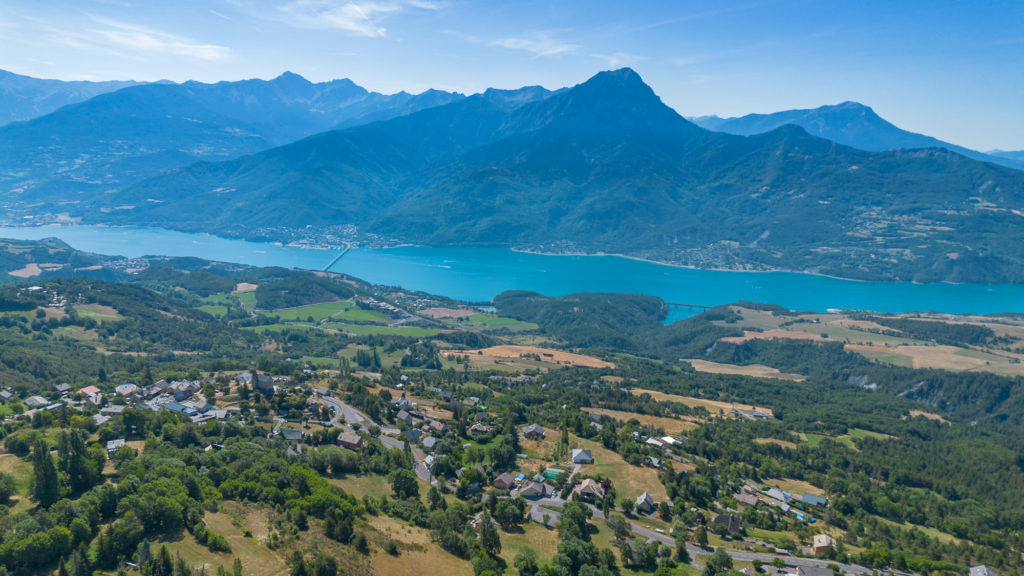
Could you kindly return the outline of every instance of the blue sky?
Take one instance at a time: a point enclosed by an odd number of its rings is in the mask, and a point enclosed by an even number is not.
[[[141,2],[128,0],[0,0],[0,68],[33,76],[65,79],[228,80],[254,77],[271,78],[288,69],[316,81],[346,77],[367,88],[383,92],[435,88],[472,93],[490,87],[513,88],[534,83],[553,88],[579,83],[600,70],[628,66],[637,70],[667,104],[686,116],[713,114],[729,116],[832,104],[851,99],[864,103],[898,126],[978,149],[1024,149],[1024,2],[877,1],[662,1],[641,2],[558,0],[501,2],[461,0],[186,0]]]

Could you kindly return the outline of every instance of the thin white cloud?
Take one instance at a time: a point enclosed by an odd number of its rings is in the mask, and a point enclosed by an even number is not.
[[[183,56],[199,60],[214,61],[226,59],[231,50],[223,46],[199,43],[191,39],[174,34],[123,22],[96,17],[91,18],[98,26],[79,30],[65,29],[50,25],[44,27],[48,41],[65,45],[80,50],[96,50],[126,56],[139,57],[141,53]]]
[[[111,46],[145,52],[175,55],[210,61],[221,60],[228,56],[230,49],[219,45],[197,43],[184,37],[123,22],[96,18],[95,20],[104,27],[94,30],[96,39]]]
[[[387,31],[382,22],[388,17],[410,8],[435,11],[441,7],[436,3],[422,0],[371,1],[367,2],[328,0],[295,0],[278,7],[278,19],[294,27],[324,29],[337,29],[354,35],[368,37],[383,37],[387,35]]]
[[[554,38],[551,32],[541,32],[527,37],[511,37],[495,40],[489,43],[493,47],[502,47],[507,49],[527,51],[537,56],[557,56],[578,51],[581,46]]]

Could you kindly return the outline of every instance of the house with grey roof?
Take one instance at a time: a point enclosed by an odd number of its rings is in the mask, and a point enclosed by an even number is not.
[[[37,395],[33,395],[25,399],[23,402],[28,408],[32,409],[41,408],[47,405],[49,402],[48,400],[42,397]]]
[[[405,410],[400,410],[396,417],[399,422],[405,423],[406,425],[411,426],[413,422],[413,418],[409,412]]]
[[[432,436],[427,436],[421,440],[421,444],[425,449],[432,450],[435,448],[439,441],[438,439]]]
[[[591,450],[587,449],[573,449],[571,455],[573,464],[594,464],[594,459]]]
[[[303,431],[289,428],[282,428],[280,431],[281,436],[288,441],[301,441],[303,437]]]
[[[533,423],[523,429],[523,437],[532,440],[542,440],[545,436],[545,430],[539,424]]]
[[[635,509],[643,513],[649,513],[653,511],[655,506],[653,500],[647,491],[636,498],[635,503]]]

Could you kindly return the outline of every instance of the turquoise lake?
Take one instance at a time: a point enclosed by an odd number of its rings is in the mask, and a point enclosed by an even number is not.
[[[796,310],[863,309],[885,312],[933,311],[952,313],[1024,312],[1024,285],[926,284],[850,281],[796,273],[760,273],[693,270],[610,256],[550,256],[521,253],[502,248],[402,247],[386,249],[356,249],[349,252],[331,268],[377,284],[394,285],[469,301],[485,302],[504,290],[523,289],[554,296],[578,292],[627,292],[654,295],[668,301],[712,306],[744,300],[777,304]],[[22,239],[60,238],[76,249],[103,254],[136,257],[148,255],[193,256],[206,259],[262,266],[281,266],[321,270],[341,252],[290,247],[149,228],[118,228],[87,226],[30,228],[0,228],[0,237]],[[688,316],[692,311],[674,309],[670,319]]]

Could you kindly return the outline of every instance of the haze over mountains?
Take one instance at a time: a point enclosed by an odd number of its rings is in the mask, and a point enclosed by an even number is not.
[[[0,127],[0,184],[30,201],[72,198],[125,186],[166,170],[184,166],[203,159],[227,159],[281,145],[322,131],[395,117],[461,99],[464,95],[432,90],[416,95],[403,92],[387,95],[370,92],[347,79],[315,84],[295,74],[285,73],[271,81],[253,80],[207,84],[197,82],[148,84],[107,93],[26,122]]]
[[[971,158],[1020,169],[1024,168],[1024,155],[1009,155],[987,154],[945,142],[935,138],[903,130],[878,116],[872,108],[856,102],[847,101],[837,105],[823,106],[813,109],[790,110],[767,114],[752,114],[736,118],[721,118],[717,116],[695,117],[690,120],[706,129],[740,135],[750,135],[768,132],[787,124],[799,125],[811,134],[863,150],[874,151],[923,148],[945,148]]]
[[[702,267],[804,270],[855,278],[979,282],[1024,281],[1024,172],[976,160],[939,141],[900,130],[858,103],[747,119],[718,119],[717,132],[702,128],[667,107],[633,70],[603,72],[573,88],[552,92],[539,87],[488,91],[472,96],[434,91],[387,96],[371,93],[344,79],[316,85],[287,72],[274,80],[130,87],[70,106],[31,121],[0,128],[0,197],[12,216],[65,212],[86,222],[145,225],[246,237],[287,238],[280,230],[354,224],[362,231],[401,241],[435,245],[496,245],[560,252],[615,252]]]
[[[66,105],[84,101],[101,94],[140,84],[133,81],[110,81],[98,82],[40,79],[0,70],[0,126],[13,122],[29,120],[52,112]]]

